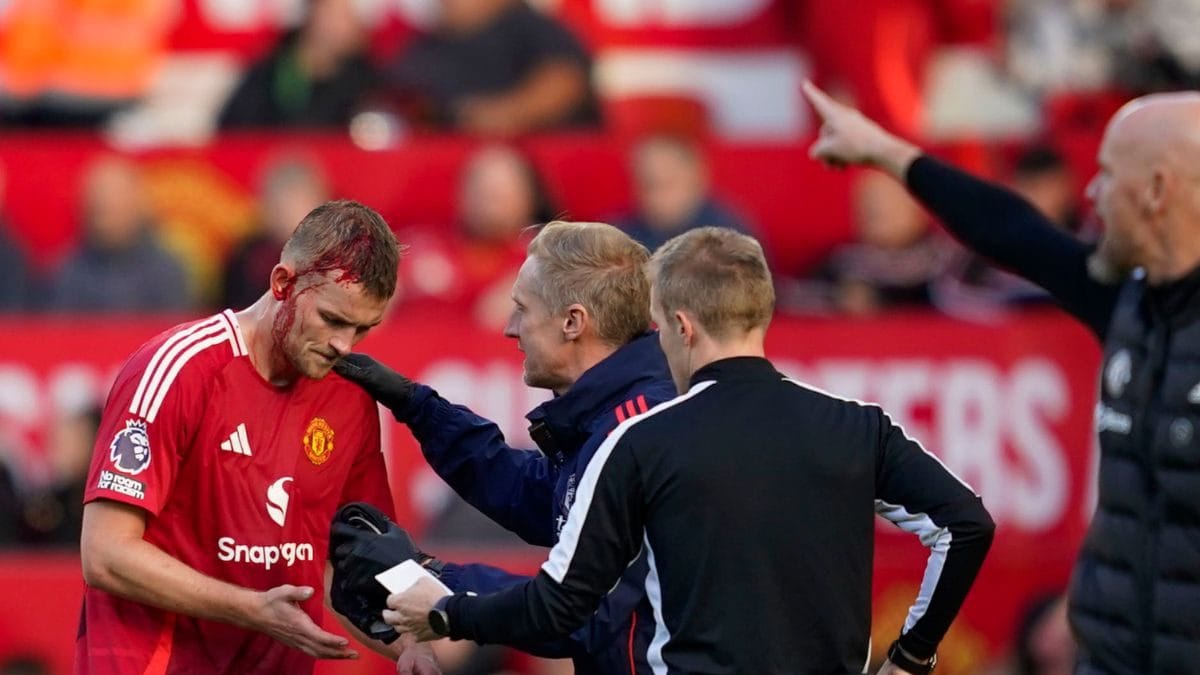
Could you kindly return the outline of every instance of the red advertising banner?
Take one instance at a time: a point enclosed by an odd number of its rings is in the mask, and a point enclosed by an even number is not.
[[[1094,454],[1091,425],[1098,349],[1090,335],[1066,316],[1048,312],[1012,318],[996,325],[965,324],[934,315],[907,315],[864,321],[777,317],[768,336],[768,353],[782,371],[839,396],[880,403],[911,434],[980,493],[999,525],[994,548],[976,586],[941,651],[941,668],[948,673],[976,673],[1007,645],[1024,604],[1035,594],[1063,588],[1094,502]],[[0,321],[0,438],[23,447],[23,471],[34,478],[42,472],[41,446],[45,429],[58,410],[101,396],[129,352],[172,322],[160,319],[7,318]],[[522,385],[520,355],[512,342],[499,335],[483,334],[448,315],[400,313],[365,340],[361,349],[437,389],[445,396],[497,421],[515,444],[528,443],[522,415],[546,396]],[[876,553],[874,644],[880,652],[896,634],[920,582],[927,552],[910,536],[880,520]],[[424,464],[408,432],[385,416],[385,447],[399,518],[420,537],[449,492]],[[77,613],[78,566],[58,565],[58,578],[38,581],[68,589],[49,598],[72,605],[28,613],[0,628],[0,656],[23,645],[55,646],[60,658],[68,652],[76,626],[63,618]],[[0,559],[0,594],[47,571]],[[507,561],[530,570],[546,552],[535,549]],[[755,461],[749,452],[734,461]],[[796,518],[821,517],[797,512]]]

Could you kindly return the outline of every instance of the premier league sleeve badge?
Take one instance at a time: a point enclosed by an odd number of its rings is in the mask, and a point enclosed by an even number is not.
[[[110,460],[116,470],[129,475],[136,475],[142,472],[149,466],[151,459],[151,453],[149,439],[147,432],[146,423],[140,420],[127,420],[124,428],[116,433],[110,445]]]

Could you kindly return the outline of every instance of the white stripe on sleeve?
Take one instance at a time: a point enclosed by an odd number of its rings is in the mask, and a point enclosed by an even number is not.
[[[707,381],[696,384],[686,393],[652,408],[648,412],[626,420],[619,425],[600,446],[588,464],[580,481],[575,500],[569,512],[567,521],[562,529],[559,540],[550,552],[548,559],[541,568],[558,583],[562,583],[575,553],[581,530],[591,506],[599,476],[613,449],[621,438],[633,425],[643,422],[661,412],[687,400],[711,386],[716,381]]]

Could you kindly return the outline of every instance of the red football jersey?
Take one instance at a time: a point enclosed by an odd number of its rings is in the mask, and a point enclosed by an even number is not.
[[[142,346],[124,365],[107,399],[84,500],[108,499],[138,506],[149,514],[144,538],[201,573],[248,588],[264,590],[283,584],[312,586],[318,592],[302,606],[317,622],[321,621],[329,526],[336,509],[345,502],[363,499],[394,515],[380,444],[377,404],[358,387],[333,373],[320,381],[303,378],[285,390],[270,385],[253,369],[234,312],[226,312],[169,330]],[[314,659],[261,633],[164,611],[87,587],[76,649],[75,672],[105,675],[121,673],[304,673],[312,671]]]

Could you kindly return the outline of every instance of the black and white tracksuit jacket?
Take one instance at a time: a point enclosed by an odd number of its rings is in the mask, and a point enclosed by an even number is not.
[[[715,361],[696,372],[689,392],[617,427],[587,467],[561,538],[535,579],[490,596],[455,595],[445,603],[452,637],[491,643],[517,643],[569,632],[583,623],[643,547],[650,563],[646,587],[659,622],[648,656],[654,673],[862,673],[869,658],[874,516],[879,514],[917,536],[932,550],[922,584],[900,636],[901,646],[918,658],[931,656],[954,618],[987,553],[995,526],[976,494],[895,425],[879,407],[839,399],[785,378],[764,358],[740,357]]]

